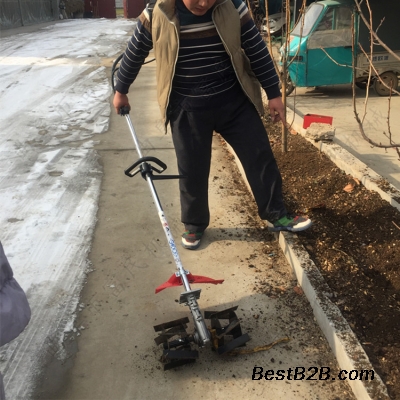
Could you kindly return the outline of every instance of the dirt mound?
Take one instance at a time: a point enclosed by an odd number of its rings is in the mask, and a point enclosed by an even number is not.
[[[281,152],[281,134],[279,126],[273,125],[268,118],[265,122],[276,158],[283,177],[285,200],[290,211],[309,215],[313,221],[313,227],[298,235],[306,249],[335,295],[334,300],[354,331],[376,370],[387,386],[392,399],[400,399],[400,212],[385,201],[377,193],[368,190],[357,180],[343,172],[326,156],[300,135],[289,135],[287,154]]]

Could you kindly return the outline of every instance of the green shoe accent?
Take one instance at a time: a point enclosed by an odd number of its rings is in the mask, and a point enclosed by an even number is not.
[[[267,221],[268,229],[271,232],[288,231],[295,232],[302,231],[310,227],[312,224],[311,220],[306,217],[300,216],[296,216],[292,217],[288,215],[286,215],[275,222],[271,223]]]
[[[292,223],[293,219],[294,218],[287,218],[289,217],[285,215],[285,216],[281,218],[274,223],[275,226],[287,226]]]

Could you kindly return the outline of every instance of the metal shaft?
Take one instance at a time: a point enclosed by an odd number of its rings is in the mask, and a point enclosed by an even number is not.
[[[125,114],[126,119],[132,136],[136,149],[137,152],[139,156],[139,158],[141,158],[143,157],[137,137],[134,127],[130,118],[129,114]]]
[[[203,346],[208,343],[210,343],[210,335],[205,323],[203,316],[198,305],[196,296],[191,289],[190,284],[182,264],[173,238],[154,185],[151,174],[150,172],[146,174],[146,179],[155,204],[157,209],[160,220],[172,254],[180,277],[186,293],[186,302],[190,309],[192,314],[196,332],[194,339],[199,346]],[[138,154],[141,159],[143,157],[134,127],[130,118],[129,114],[125,114],[126,119]]]
[[[186,291],[191,291],[190,285],[181,262],[179,255],[176,248],[175,242],[170,232],[169,226],[165,216],[159,199],[152,180],[150,174],[146,175],[146,180],[150,189],[151,194],[155,203],[157,210],[163,229],[168,241],[170,248],[172,254],[184,286]],[[137,152],[140,158],[143,157],[134,127],[130,118],[129,114],[126,115],[126,117]]]

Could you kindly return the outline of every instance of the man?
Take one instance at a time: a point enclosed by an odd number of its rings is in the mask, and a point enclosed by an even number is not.
[[[288,215],[282,198],[282,179],[274,157],[260,116],[264,113],[260,86],[264,89],[269,100],[269,109],[273,122],[284,121],[284,108],[279,87],[279,80],[269,53],[244,3],[240,0],[158,0],[151,15],[151,7],[147,7],[140,16],[134,33],[123,56],[117,77],[116,90],[113,103],[117,113],[123,105],[130,107],[127,93],[149,52],[153,47],[157,64],[157,85],[158,101],[165,126],[170,123],[177,158],[179,174],[186,176],[180,182],[181,217],[186,230],[182,236],[182,245],[189,249],[198,249],[203,234],[209,223],[208,186],[213,131],[218,132],[233,148],[242,164],[257,204],[260,217],[266,220],[270,231],[300,231],[308,228],[312,223],[308,218]]]

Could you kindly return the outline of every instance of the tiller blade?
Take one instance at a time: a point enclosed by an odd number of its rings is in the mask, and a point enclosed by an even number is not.
[[[221,355],[229,352],[240,346],[244,346],[250,339],[249,334],[243,334],[241,329],[240,322],[235,312],[238,306],[237,306],[220,311],[205,311],[204,317],[207,321],[209,319],[211,323],[211,327],[210,331],[212,340],[212,348],[217,351],[217,353]],[[221,325],[221,320],[225,320],[225,325]]]
[[[194,363],[198,357],[198,351],[192,349],[193,337],[189,336],[186,331],[189,319],[187,317],[154,326],[155,332],[160,332],[158,337],[154,338],[157,345],[163,344],[163,354],[160,361],[164,364],[164,370],[167,370],[178,367],[185,364]]]
[[[168,370],[182,365],[195,362],[199,355],[197,350],[192,349],[192,344],[197,344],[195,339],[196,335],[191,335],[187,333],[188,318],[183,318],[154,326],[155,331],[159,332],[159,336],[154,339],[157,345],[163,345],[163,355],[160,360],[164,365],[164,370]],[[240,346],[244,346],[250,339],[249,334],[243,334],[241,329],[240,322],[235,312],[238,306],[220,311],[205,311],[204,316],[204,320],[210,320],[210,325],[209,329],[211,340],[211,348],[216,351],[219,355],[225,354]]]

